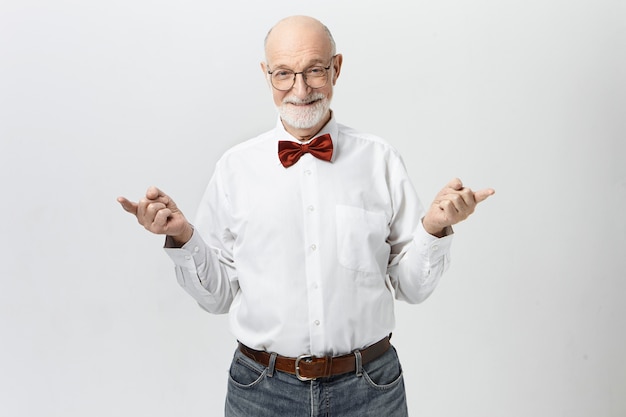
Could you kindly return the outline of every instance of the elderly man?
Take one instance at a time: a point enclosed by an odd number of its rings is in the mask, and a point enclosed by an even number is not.
[[[330,106],[334,87],[341,72],[343,57],[336,52],[331,32],[317,20],[298,15],[281,20],[270,30],[265,41],[266,61],[261,64],[280,116],[276,128],[230,149],[219,160],[192,227],[170,197],[153,186],[137,204],[120,196],[119,201],[150,232],[166,235],[166,250],[175,263],[178,282],[203,308],[212,313],[229,313],[232,332],[239,342],[231,367],[226,404],[226,416],[407,416],[406,399],[400,364],[389,337],[394,326],[393,298],[418,303],[430,296],[447,265],[453,224],[468,218],[477,204],[495,192],[491,188],[474,192],[455,178],[441,190],[426,212],[422,207],[397,151],[381,138],[355,131],[337,122]]]

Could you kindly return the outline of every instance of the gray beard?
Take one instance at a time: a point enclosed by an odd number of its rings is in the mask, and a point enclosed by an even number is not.
[[[297,129],[310,129],[320,123],[326,115],[330,107],[330,101],[325,97],[320,100],[311,108],[303,109],[296,106],[292,106],[284,102],[278,108],[281,119],[285,124]]]

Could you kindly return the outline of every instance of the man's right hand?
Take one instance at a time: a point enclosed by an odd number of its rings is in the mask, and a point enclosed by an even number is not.
[[[182,213],[178,208],[172,199],[156,187],[150,186],[146,192],[146,196],[137,203],[130,201],[124,197],[118,197],[117,200],[120,203],[124,210],[134,215],[142,226],[149,231],[156,234],[164,234],[170,236],[176,244],[182,246],[190,239],[193,233],[193,229]]]

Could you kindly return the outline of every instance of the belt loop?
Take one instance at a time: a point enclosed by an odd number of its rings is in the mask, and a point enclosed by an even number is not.
[[[268,372],[267,376],[269,377],[273,377],[277,355],[277,353],[271,353],[268,366]]]
[[[355,356],[355,364],[356,376],[361,378],[362,374],[362,358],[360,350],[356,350],[353,352]]]

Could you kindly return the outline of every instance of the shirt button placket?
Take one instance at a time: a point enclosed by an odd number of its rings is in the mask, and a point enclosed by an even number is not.
[[[302,159],[299,163],[305,162],[302,173],[302,201],[305,243],[306,247],[306,274],[307,286],[310,290],[306,293],[309,313],[309,323],[310,343],[312,351],[322,351],[324,346],[323,327],[323,313],[322,292],[318,286],[321,281],[320,248],[320,224],[319,213],[316,209],[319,205],[319,185],[317,175],[316,162],[314,158]]]

